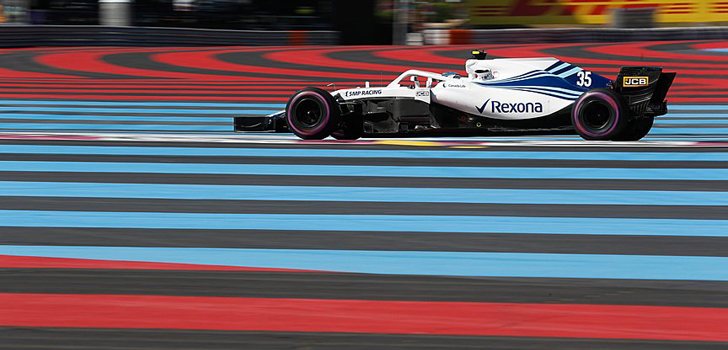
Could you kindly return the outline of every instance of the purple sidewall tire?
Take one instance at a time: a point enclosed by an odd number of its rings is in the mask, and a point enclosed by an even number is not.
[[[572,122],[575,128],[580,134],[595,138],[603,138],[611,136],[620,124],[623,117],[619,102],[615,100],[615,97],[601,91],[591,91],[586,93],[587,95],[580,99],[574,107],[572,111]],[[591,97],[595,97],[599,100],[608,104],[614,113],[614,117],[608,128],[595,133],[587,128],[582,124],[582,120],[580,116],[580,111],[586,100],[590,99]]]
[[[286,111],[286,117],[288,125],[296,134],[308,136],[313,136],[327,128],[331,118],[331,113],[329,104],[326,98],[316,91],[302,91],[295,95],[291,100]],[[318,124],[314,128],[308,129],[302,129],[296,126],[294,120],[293,111],[295,110],[295,106],[299,101],[306,97],[311,97],[319,101],[323,108],[323,114]]]

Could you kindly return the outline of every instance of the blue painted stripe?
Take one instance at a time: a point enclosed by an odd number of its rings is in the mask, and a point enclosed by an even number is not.
[[[678,136],[674,137],[660,137],[647,135],[649,136],[642,140],[649,141],[655,141],[678,142],[682,141],[689,142],[700,142],[704,141],[713,142],[726,142],[726,136],[704,137],[693,136],[689,137],[682,137]]]
[[[157,108],[153,109],[149,108],[129,108],[125,107],[111,108],[62,107],[16,107],[0,106],[0,112],[64,112],[99,113],[128,113],[151,114],[193,114],[198,115],[221,114],[227,114],[231,115],[240,114],[260,114],[260,110],[248,109],[167,109]],[[276,112],[280,110],[276,109],[267,109],[266,111],[272,110]]]
[[[678,111],[707,110],[724,111],[728,111],[728,104],[723,105],[707,104],[689,104],[691,105],[683,104],[671,104],[667,107],[671,110]]]
[[[722,257],[614,255],[524,253],[458,252],[335,250],[259,249],[201,248],[104,247],[92,246],[25,246],[3,245],[0,249],[0,254],[23,256],[173,263],[271,268],[280,268],[378,274],[429,275],[485,277],[578,278],[669,280],[695,280],[728,281],[728,258]]]
[[[132,121],[155,122],[226,122],[231,123],[231,116],[215,117],[203,117],[185,116],[181,117],[163,116],[130,116],[108,115],[69,115],[47,114],[39,114],[19,113],[17,114],[0,114],[0,120],[5,119],[18,119],[41,120],[58,120],[62,121],[69,120],[96,121]],[[274,113],[275,111],[262,110],[253,112],[247,114],[258,114],[260,115]]]
[[[0,210],[1,225],[7,227],[43,227],[181,229],[227,230],[231,229],[317,231],[434,232],[529,234],[628,235],[707,237],[728,237],[728,220],[664,219],[586,218],[554,217],[465,216],[391,215],[336,215],[314,214],[236,214],[125,212],[47,211],[15,210]]]
[[[466,150],[390,150],[360,149],[312,149],[290,148],[216,148],[194,147],[152,147],[130,146],[70,146],[9,144],[11,145],[0,145],[0,154],[52,154],[81,155],[122,155],[145,156],[227,156],[250,157],[309,157],[374,158],[425,159],[542,159],[565,160],[607,160],[630,161],[710,161],[723,162],[728,161],[728,152],[565,152],[494,151],[484,150],[480,151]]]
[[[700,124],[723,125],[728,127],[728,119],[703,119],[681,120],[677,120],[666,118],[660,119],[655,120],[655,125],[663,126],[670,125],[687,125]]]
[[[723,120],[728,120],[728,114],[720,113],[695,113],[691,112],[685,113],[681,113],[678,111],[672,111],[667,115],[658,117],[656,120],[667,120],[675,118],[689,118],[702,119]]]
[[[163,124],[114,124],[70,123],[6,123],[0,122],[0,130],[107,130],[130,131],[142,130],[169,131],[192,131],[223,132],[232,130],[232,125],[185,125]],[[653,128],[650,132],[651,135],[666,135],[683,134],[698,135],[707,134],[711,135],[718,134],[724,134],[728,135],[728,128]],[[556,97],[560,97],[545,92],[533,91],[538,93]],[[229,119],[232,124],[232,114]]]
[[[708,49],[703,49],[707,51],[722,52],[727,52],[728,54],[728,48],[712,48]]]
[[[285,108],[285,104],[275,103],[226,103],[194,102],[166,102],[144,101],[133,102],[111,101],[80,101],[76,100],[72,101],[66,100],[15,100],[1,99],[0,104],[22,105],[41,106],[45,105],[60,106],[115,106],[133,106],[156,107],[197,107],[250,108],[275,108],[280,109]]]
[[[728,169],[675,169],[653,168],[646,169],[638,168],[554,168],[524,167],[474,167],[372,166],[316,165],[248,164],[211,164],[189,163],[130,163],[100,162],[58,162],[36,161],[0,161],[0,171],[50,172],[78,172],[101,173],[122,172],[139,173],[198,174],[277,175],[324,176],[409,177],[478,178],[509,178],[532,179],[550,178],[563,179],[604,179],[608,180],[631,179],[676,180],[728,180]]]
[[[683,134],[698,135],[707,134],[712,135],[719,134],[728,135],[728,128],[661,128],[657,127],[651,129],[649,133],[651,135],[664,135]]]
[[[0,130],[106,130],[129,131],[143,130],[166,131],[204,131],[209,132],[232,131],[232,118],[230,118],[231,125],[183,125],[161,124],[94,124],[72,123],[0,123]]]
[[[197,117],[189,116],[183,117],[161,116],[130,116],[108,115],[69,115],[47,114],[36,114],[20,113],[18,114],[0,114],[0,120],[15,119],[40,120],[47,121],[128,121],[151,122],[230,122],[231,117]],[[0,125],[5,122],[0,121]]]
[[[429,188],[365,187],[304,186],[259,186],[235,185],[148,184],[28,182],[0,181],[0,194],[4,196],[34,196],[102,198],[168,199],[213,200],[333,201],[373,202],[473,203],[496,204],[553,204],[616,205],[675,205],[692,206],[697,205],[728,206],[728,193],[722,192],[694,191],[641,191],[611,190],[549,190],[515,189],[451,189]]]

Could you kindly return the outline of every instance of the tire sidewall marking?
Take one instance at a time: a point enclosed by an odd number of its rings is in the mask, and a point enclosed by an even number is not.
[[[579,101],[575,107],[572,119],[574,126],[579,132],[592,137],[602,137],[614,131],[621,119],[621,112],[618,105],[613,96],[600,91],[593,92],[587,92],[589,95]],[[599,97],[602,96],[602,101],[607,103],[612,109],[614,113],[614,118],[610,126],[607,130],[597,133],[592,132],[584,127],[581,122],[581,109],[585,102],[587,100],[593,97]]]
[[[286,115],[289,126],[292,129],[297,133],[304,135],[312,135],[317,133],[326,128],[331,117],[329,104],[326,98],[319,93],[314,91],[304,91],[299,93],[292,99],[286,112]],[[298,101],[307,96],[312,97],[320,102],[323,107],[324,114],[321,118],[321,120],[317,126],[311,129],[302,130],[296,126],[293,120],[292,111],[295,110],[295,106]]]

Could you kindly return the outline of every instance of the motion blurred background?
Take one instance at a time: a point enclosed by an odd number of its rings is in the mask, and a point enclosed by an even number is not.
[[[297,0],[0,0],[0,350],[9,349],[456,349],[524,349],[715,350],[728,348],[728,28],[728,0],[473,0],[451,1]],[[659,66],[678,74],[668,96],[670,113],[657,119],[648,137],[637,143],[585,142],[576,135],[415,139],[364,139],[354,142],[302,141],[290,134],[233,134],[232,116],[261,116],[280,111],[294,92],[308,85],[332,89],[382,84],[410,68],[439,72],[460,70],[473,48],[486,49],[490,57],[553,57],[611,78],[624,66]]]
[[[0,22],[7,25],[96,25],[197,28],[240,30],[267,30],[336,31],[339,44],[378,44],[469,43],[468,29],[547,27],[623,27],[714,26],[728,23],[728,1],[716,0],[510,0],[370,0],[348,1],[323,0],[43,0],[1,0]],[[443,33],[444,30],[455,30],[453,38]]]

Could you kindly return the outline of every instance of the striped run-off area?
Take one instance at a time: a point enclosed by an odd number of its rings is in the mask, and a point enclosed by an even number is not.
[[[113,48],[3,50],[0,54],[0,68],[6,80],[0,93],[0,349],[289,349],[396,348],[419,349],[722,349],[728,346],[728,125],[726,42],[666,42],[599,45],[563,44],[493,47],[495,56],[559,56],[562,60],[613,76],[618,65],[660,64],[679,74],[669,98],[676,101],[644,141],[633,143],[584,142],[575,136],[486,137],[302,142],[287,134],[236,135],[230,132],[232,115],[263,114],[281,109],[288,93],[302,86],[332,81],[344,85],[413,67],[437,71],[462,69],[463,47],[356,47],[155,49]]]

